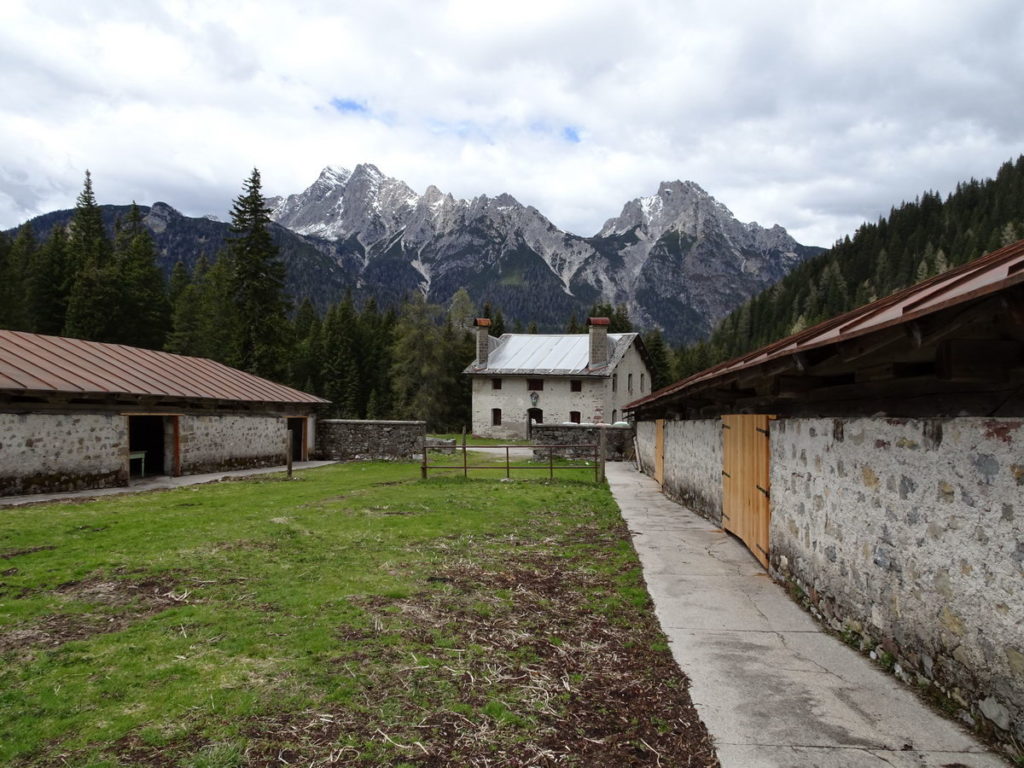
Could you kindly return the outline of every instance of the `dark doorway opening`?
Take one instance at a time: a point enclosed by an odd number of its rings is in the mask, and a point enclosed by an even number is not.
[[[157,415],[128,416],[129,440],[129,477],[140,477],[165,474],[165,446],[164,417]]]
[[[291,449],[291,456],[293,461],[302,461],[306,460],[305,453],[305,433],[306,419],[302,418],[287,418],[287,427],[290,431]]]
[[[527,414],[529,419],[532,423],[541,424],[543,423],[543,413],[542,409],[536,408],[530,408]]]

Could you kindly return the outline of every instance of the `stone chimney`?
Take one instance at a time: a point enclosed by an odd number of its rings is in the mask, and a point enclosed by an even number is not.
[[[589,329],[589,367],[594,368],[604,366],[609,362],[608,329],[610,323],[609,319],[604,317],[590,317],[587,322]]]
[[[476,328],[476,365],[479,367],[487,367],[490,343],[490,337],[489,333],[492,322],[490,318],[476,318],[473,323]]]

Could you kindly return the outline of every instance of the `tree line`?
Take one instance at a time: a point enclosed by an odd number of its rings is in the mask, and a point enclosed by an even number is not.
[[[285,290],[285,269],[268,229],[270,211],[263,200],[259,170],[254,169],[232,207],[230,237],[213,263],[201,257],[191,271],[178,261],[167,280],[158,266],[156,249],[137,206],[116,222],[112,238],[105,229],[88,171],[69,226],[56,225],[40,243],[27,222],[11,238],[0,233],[0,328],[129,345],[209,358],[329,399],[324,415],[345,418],[424,418],[433,430],[457,429],[470,423],[470,382],[460,372],[475,356],[474,340],[465,317],[476,312],[465,290],[458,293],[451,310],[425,302],[418,294],[399,307],[382,311],[372,298],[358,308],[349,294],[320,315],[307,298],[296,308]]]
[[[846,236],[826,252],[799,265],[782,280],[734,310],[715,329],[709,339],[677,351],[674,375],[681,378],[755,349],[894,292],[1024,238],[1024,155],[1002,165],[994,179],[962,181],[944,201],[937,192],[926,192],[912,202],[905,202],[874,223],[865,223],[851,236]]]

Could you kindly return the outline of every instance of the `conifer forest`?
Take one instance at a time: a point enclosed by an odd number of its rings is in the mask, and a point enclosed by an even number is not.
[[[492,318],[492,334],[539,331],[536,325],[507,327],[500,307],[476,306],[463,288],[446,307],[428,303],[418,293],[393,306],[381,307],[372,298],[359,305],[348,294],[321,312],[308,299],[296,303],[286,292],[284,267],[268,228],[270,212],[263,198],[259,171],[254,169],[232,206],[230,236],[214,260],[200,257],[190,269],[178,261],[168,279],[160,269],[153,240],[135,204],[108,231],[87,173],[69,225],[56,224],[42,237],[28,223],[0,237],[0,328],[110,342],[209,358],[331,400],[325,416],[348,418],[424,418],[432,431],[458,430],[470,423],[470,381],[460,373],[475,355],[471,320],[478,315]],[[964,181],[944,199],[931,191],[891,209],[889,215],[864,225],[728,315],[705,341],[673,351],[657,329],[634,329],[625,306],[593,305],[589,315],[611,317],[611,332],[640,330],[652,362],[655,389],[905,287],[1024,237],[1024,158],[1004,164],[993,179]],[[558,331],[583,333],[586,318],[572,315]]]

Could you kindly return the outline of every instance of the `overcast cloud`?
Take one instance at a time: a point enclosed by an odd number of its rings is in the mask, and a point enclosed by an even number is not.
[[[525,0],[499,4],[481,0],[338,2],[164,2],[3,0],[0,11],[0,228],[50,210],[71,207],[89,167],[100,203],[165,201],[189,215],[224,215],[252,167],[261,168],[266,195],[299,192],[326,166],[370,162],[422,192],[429,183],[460,197],[508,192],[575,234],[592,235],[631,198],[654,193],[660,180],[687,179],[698,182],[742,220],[784,225],[802,243],[826,245],[928,188],[947,194],[962,178],[992,176],[1000,164],[1024,151],[1024,6],[1019,0],[836,2]]]

